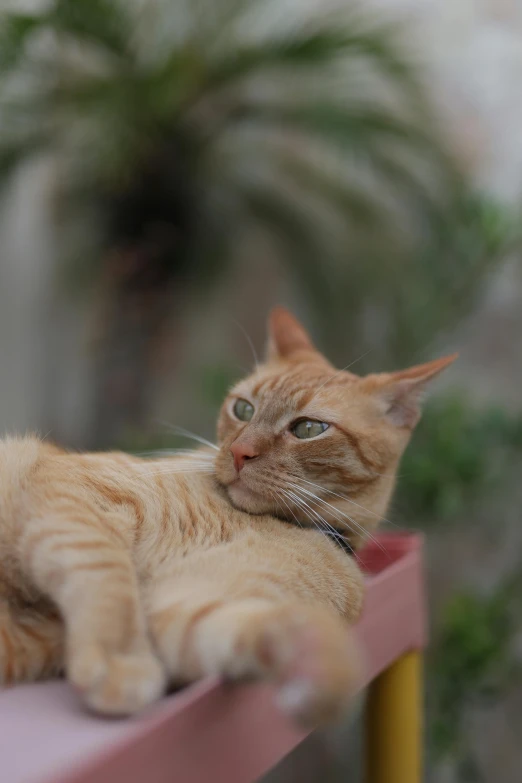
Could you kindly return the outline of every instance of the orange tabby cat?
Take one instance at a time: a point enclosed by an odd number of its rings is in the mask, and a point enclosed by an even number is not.
[[[159,697],[169,682],[183,683],[211,674],[233,679],[259,677],[276,682],[281,705],[298,719],[315,723],[337,717],[357,679],[358,663],[346,628],[360,613],[364,584],[356,562],[338,543],[345,539],[356,550],[384,514],[393,488],[398,462],[419,417],[418,398],[426,382],[456,358],[445,358],[401,372],[360,377],[345,371],[338,372],[315,350],[303,329],[288,312],[278,308],[271,316],[268,360],[229,393],[218,420],[218,449],[206,448],[181,456],[144,460],[118,453],[72,454],[32,437],[0,440],[0,682],[7,684],[56,675],[64,669],[91,709],[108,714],[131,714]]]

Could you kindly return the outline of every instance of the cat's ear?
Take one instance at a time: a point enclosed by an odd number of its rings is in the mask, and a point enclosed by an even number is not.
[[[420,404],[427,384],[454,361],[458,357],[458,353],[441,358],[403,370],[391,373],[385,373],[369,376],[365,380],[368,385],[368,390],[378,398],[383,413],[387,420],[398,427],[413,429],[420,419],[421,411]]]
[[[314,351],[316,350],[307,333],[303,327],[289,311],[282,307],[275,307],[270,314],[268,324],[268,333],[267,360],[272,360],[280,358],[287,358],[297,351]]]

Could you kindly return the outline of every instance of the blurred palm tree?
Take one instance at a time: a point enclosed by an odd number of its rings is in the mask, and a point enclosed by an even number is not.
[[[452,226],[470,218],[457,171],[441,149],[419,85],[396,45],[392,32],[363,19],[357,12],[311,17],[268,0],[140,0],[50,0],[38,13],[3,12],[0,19],[0,175],[5,183],[14,168],[34,154],[54,153],[61,207],[61,221],[70,225],[79,216],[84,228],[78,255],[103,287],[106,306],[102,344],[99,353],[94,440],[97,446],[113,442],[147,416],[153,354],[170,313],[181,307],[187,286],[213,280],[234,257],[239,238],[260,227],[314,307],[329,316],[332,332],[362,316],[368,284],[385,294],[386,304],[400,314],[413,306],[407,291],[412,290],[417,308],[423,309],[418,287],[436,278],[440,302],[461,272],[456,269],[457,258],[465,255],[467,283],[490,256],[487,241],[472,228],[472,248],[459,246]],[[431,248],[418,276],[418,246]],[[411,332],[411,315],[397,328]],[[433,256],[434,236],[443,255]]]

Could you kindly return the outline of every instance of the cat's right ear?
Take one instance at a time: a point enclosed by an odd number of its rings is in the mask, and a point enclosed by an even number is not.
[[[288,358],[297,351],[315,351],[316,350],[306,331],[298,321],[289,311],[282,307],[275,307],[270,314],[268,324],[268,342],[266,354],[267,361]]]
[[[421,413],[421,399],[428,383],[454,362],[459,354],[452,354],[408,369],[390,373],[383,373],[367,376],[363,380],[366,390],[373,394],[378,401],[382,412],[388,421],[398,427],[403,428],[413,429],[419,421]]]

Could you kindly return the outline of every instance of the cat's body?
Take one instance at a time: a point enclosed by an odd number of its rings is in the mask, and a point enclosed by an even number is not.
[[[393,488],[396,467],[415,421],[410,392],[448,362],[392,380],[401,390],[383,406],[374,404],[393,388],[383,375],[360,379],[348,373],[338,373],[312,348],[300,326],[280,310],[272,321],[272,355],[268,362],[234,389],[224,405],[218,428],[219,449],[204,449],[185,455],[148,461],[121,454],[71,454],[31,437],[0,441],[0,681],[9,684],[53,675],[64,670],[92,708],[106,713],[125,714],[141,708],[162,694],[167,681],[188,682],[211,673],[231,678],[265,677],[278,683],[282,703],[297,717],[315,722],[337,715],[356,679],[358,667],[344,624],[356,620],[363,602],[363,580],[355,561],[328,536],[329,526],[348,534],[355,548],[383,515]]]

